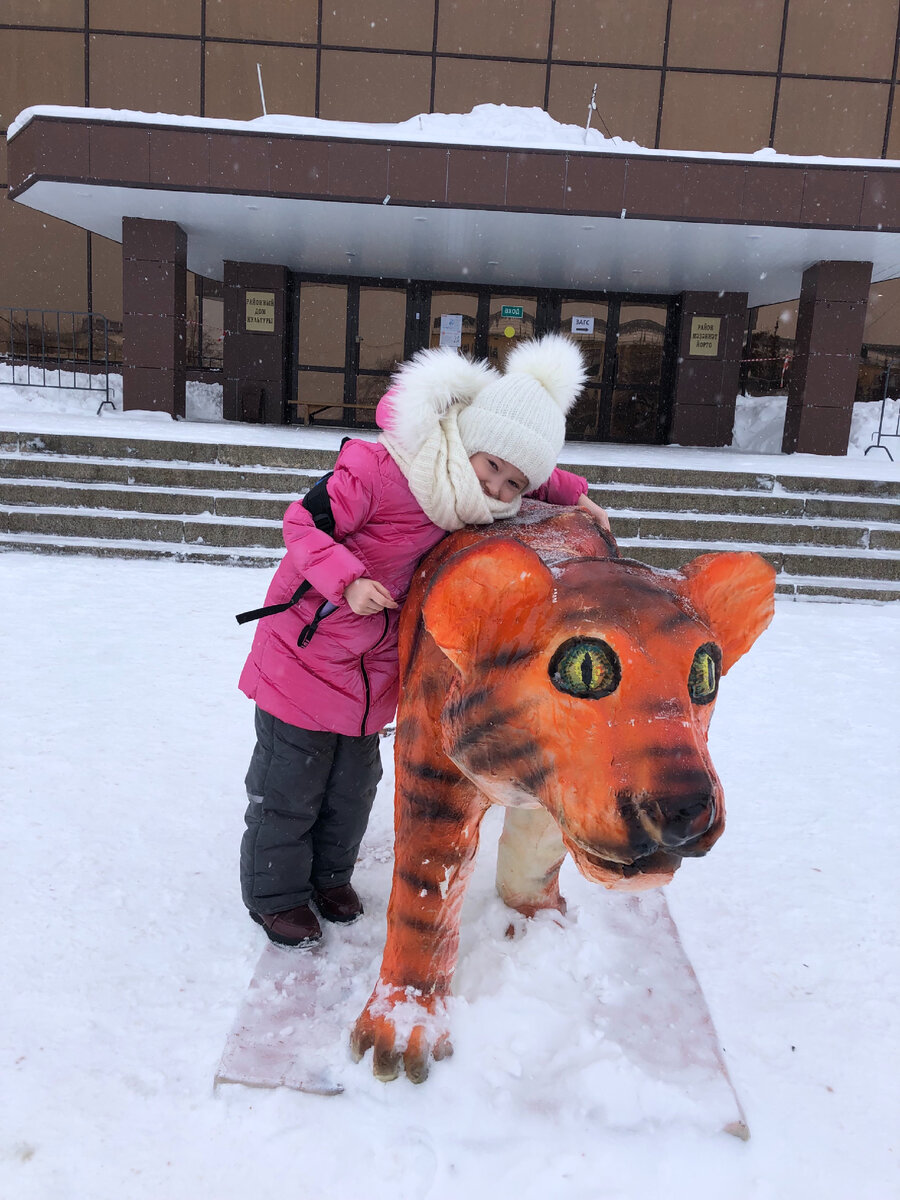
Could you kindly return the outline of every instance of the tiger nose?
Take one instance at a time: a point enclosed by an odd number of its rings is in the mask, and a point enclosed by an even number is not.
[[[676,847],[699,837],[709,829],[715,814],[715,797],[709,792],[689,797],[680,797],[671,808],[668,804],[663,804],[662,842],[666,847]]]
[[[688,795],[662,797],[655,800],[649,808],[642,809],[644,818],[642,823],[661,845],[669,849],[674,849],[700,837],[708,830],[714,819],[716,810],[715,796],[712,792],[707,791]]]

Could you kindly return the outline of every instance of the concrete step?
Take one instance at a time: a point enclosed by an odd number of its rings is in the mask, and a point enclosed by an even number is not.
[[[0,506],[17,507],[37,506],[59,508],[100,508],[161,515],[186,515],[199,514],[246,517],[280,522],[288,505],[297,498],[297,492],[279,495],[256,495],[238,491],[220,492],[189,489],[163,489],[135,486],[130,487],[105,484],[94,486],[63,481],[48,482],[43,480],[7,480],[0,478]]]
[[[53,535],[0,533],[0,552],[22,552],[61,555],[84,555],[120,558],[193,562],[246,567],[275,568],[283,555],[261,548],[245,547],[240,549],[211,547],[196,544],[153,542],[126,539],[113,541],[101,538],[83,537],[62,537]]]
[[[680,568],[699,554],[722,551],[747,550],[760,554],[774,566],[779,577],[833,578],[883,581],[887,585],[900,588],[900,551],[884,551],[875,553],[865,550],[836,550],[832,548],[794,547],[749,542],[745,543],[713,542],[702,544],[692,541],[666,541],[648,542],[623,537],[618,543],[623,556],[632,557],[651,566],[667,569]]]
[[[103,539],[111,541],[131,541],[183,543],[239,548],[259,547],[283,551],[281,521],[266,522],[235,518],[225,521],[220,518],[198,515],[191,517],[169,517],[130,512],[106,512],[92,509],[36,508],[0,509],[0,533]]]
[[[87,458],[110,458],[120,460],[153,460],[171,463],[215,464],[236,467],[244,466],[323,471],[330,470],[338,452],[301,446],[299,440],[303,433],[298,430],[298,446],[246,445],[233,445],[217,442],[132,438],[125,436],[91,436],[38,433],[18,431],[0,431],[0,454],[54,454]]]
[[[836,518],[844,520],[864,519],[900,523],[900,501],[872,497],[862,500],[855,497],[836,495],[825,496],[770,494],[753,491],[709,491],[700,489],[634,488],[618,485],[592,486],[589,490],[590,497],[612,512],[666,512],[763,517],[781,517],[789,519],[820,518]]]
[[[158,488],[166,490],[192,488],[212,490],[222,489],[297,495],[306,491],[322,474],[322,470],[255,469],[214,465],[182,463],[173,464],[139,460],[108,459],[41,454],[17,454],[0,454],[0,479],[40,480],[90,484],[115,484]]]
[[[774,519],[762,520],[733,516],[699,517],[688,514],[645,514],[628,516],[609,509],[611,525],[617,538],[639,539],[643,542],[682,540],[702,544],[722,542],[831,547],[853,549],[868,549],[876,536],[884,540],[878,549],[894,549],[890,539],[900,535],[900,528],[833,521],[813,522],[801,520],[787,521]]]

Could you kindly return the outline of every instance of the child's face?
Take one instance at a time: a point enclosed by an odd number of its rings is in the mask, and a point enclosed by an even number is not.
[[[504,503],[509,503],[528,489],[528,478],[513,465],[495,455],[482,451],[471,455],[469,460],[485,494]]]

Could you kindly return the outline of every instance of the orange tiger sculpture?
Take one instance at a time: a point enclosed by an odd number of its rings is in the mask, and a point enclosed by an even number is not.
[[[609,888],[639,890],[667,883],[684,858],[704,855],[721,835],[726,819],[721,785],[710,760],[706,737],[720,676],[752,645],[773,616],[774,570],[755,553],[724,553],[701,556],[679,572],[662,572],[618,557],[615,546],[583,512],[526,501],[518,518],[490,528],[466,529],[445,539],[418,570],[402,617],[400,633],[401,691],[396,740],[395,866],[380,979],[354,1029],[350,1043],[357,1061],[371,1046],[377,1078],[395,1079],[402,1062],[410,1080],[424,1080],[430,1061],[451,1053],[445,1004],[457,959],[460,912],[483,815],[492,803],[508,808],[498,855],[497,887],[506,904],[529,917],[542,908],[564,909],[557,876],[567,851],[583,875]]]

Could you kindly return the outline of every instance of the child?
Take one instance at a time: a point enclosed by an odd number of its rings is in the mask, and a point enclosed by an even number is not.
[[[286,553],[268,590],[267,605],[289,600],[304,579],[312,586],[297,604],[260,622],[238,686],[256,703],[256,743],[246,780],[248,806],[240,856],[244,905],[274,943],[291,946],[311,944],[322,936],[311,902],[328,921],[350,922],[363,913],[350,879],[381,773],[378,732],[394,717],[398,696],[398,615],[418,561],[451,530],[515,515],[524,493],[561,505],[580,504],[608,529],[605,512],[586,498],[587,481],[553,467],[565,436],[565,415],[584,383],[584,367],[577,345],[556,334],[515,348],[502,374],[447,349],[424,351],[402,365],[377,409],[376,421],[384,431],[378,444],[353,439],[343,446],[327,488],[335,521],[334,538],[318,528],[302,502],[291,503],[283,519]],[[298,647],[301,632],[312,627],[315,635]]]

